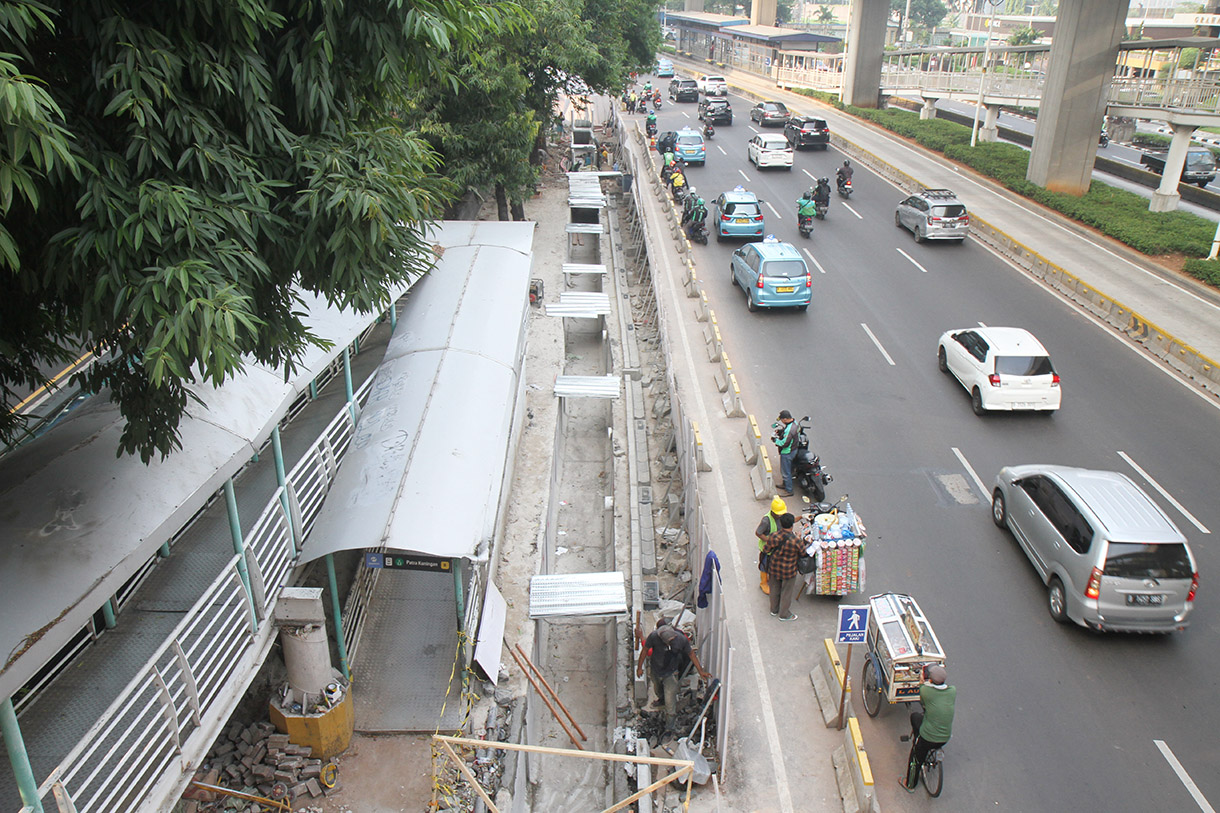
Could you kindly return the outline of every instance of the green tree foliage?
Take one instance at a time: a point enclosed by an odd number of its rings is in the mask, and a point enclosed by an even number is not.
[[[453,186],[438,176],[430,146],[396,117],[405,98],[427,86],[457,86],[450,57],[514,21],[515,4],[457,0],[9,0],[0,3],[0,110],[6,136],[0,162],[0,266],[10,278],[0,308],[0,387],[10,408],[16,386],[40,384],[39,359],[59,359],[82,344],[101,358],[84,378],[84,386],[109,393],[127,421],[119,450],[149,458],[172,451],[192,382],[219,384],[237,375],[249,359],[288,369],[310,345],[323,342],[302,325],[297,288],[367,312],[386,306],[388,286],[425,270],[424,223],[439,211]],[[19,422],[5,409],[0,434],[11,435]]]
[[[1020,46],[1033,44],[1039,37],[1040,33],[1032,27],[1027,25],[1016,30],[1008,37],[1007,41],[1009,45]]]
[[[916,40],[927,41],[930,37],[931,33],[944,19],[948,13],[948,9],[941,0],[910,0],[910,15],[909,26],[916,34]],[[899,19],[906,10],[907,0],[891,0],[891,10],[897,14]]]

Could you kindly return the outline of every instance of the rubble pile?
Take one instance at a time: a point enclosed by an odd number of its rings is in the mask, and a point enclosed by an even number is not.
[[[196,775],[196,781],[271,798],[298,799],[304,797],[314,798],[337,791],[339,786],[325,788],[322,783],[323,760],[310,757],[311,747],[292,744],[287,734],[280,734],[269,722],[256,722],[250,725],[233,724],[214,744],[203,766]],[[260,804],[225,797],[209,798],[216,794],[193,792],[184,797],[183,813],[199,813],[212,810],[232,810],[244,813],[257,813],[263,809]]]

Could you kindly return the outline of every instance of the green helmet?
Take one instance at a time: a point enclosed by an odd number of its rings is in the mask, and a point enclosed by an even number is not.
[[[705,204],[703,198],[699,197],[695,199],[695,205],[698,206],[704,206]]]

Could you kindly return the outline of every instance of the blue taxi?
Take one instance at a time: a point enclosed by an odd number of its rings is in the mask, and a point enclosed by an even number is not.
[[[751,237],[762,238],[765,227],[764,217],[761,208],[761,203],[755,194],[744,189],[741,185],[737,185],[733,190],[722,193],[714,202],[717,210],[713,226],[718,242],[730,237]]]
[[[704,165],[706,161],[706,147],[703,135],[694,129],[687,127],[678,132],[675,140],[674,151],[675,155],[681,155],[686,163]]]
[[[748,308],[752,312],[762,307],[794,307],[803,312],[807,310],[812,298],[812,276],[798,249],[790,243],[780,242],[771,234],[761,242],[752,242],[734,251],[731,262],[732,282],[745,290]]]

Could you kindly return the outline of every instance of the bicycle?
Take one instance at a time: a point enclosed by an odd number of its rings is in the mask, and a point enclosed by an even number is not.
[[[926,791],[932,798],[939,797],[943,788],[943,770],[944,760],[943,747],[938,746],[931,749],[925,756],[919,768],[918,781],[922,781]],[[911,734],[900,736],[901,741],[910,742]]]

